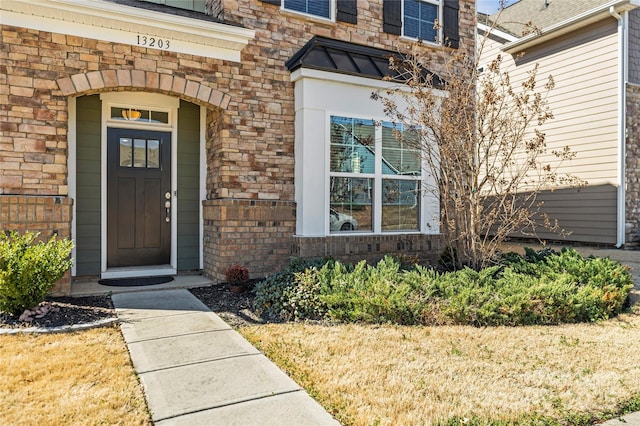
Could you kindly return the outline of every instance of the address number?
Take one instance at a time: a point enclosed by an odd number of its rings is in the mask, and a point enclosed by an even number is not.
[[[137,35],[137,45],[142,46],[156,48],[161,49],[165,49],[165,50],[170,48],[170,40],[143,35]]]

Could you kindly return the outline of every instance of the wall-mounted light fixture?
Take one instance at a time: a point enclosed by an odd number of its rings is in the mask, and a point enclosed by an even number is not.
[[[141,118],[141,112],[137,110],[127,109],[123,109],[122,111],[122,115],[124,119],[130,121],[135,121]]]

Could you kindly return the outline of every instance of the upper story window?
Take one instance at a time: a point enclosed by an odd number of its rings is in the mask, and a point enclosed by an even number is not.
[[[459,0],[383,0],[383,32],[422,40],[426,42],[433,42],[443,43],[450,48],[458,48],[460,39],[459,18]],[[439,29],[434,28],[436,21],[441,25]]]
[[[282,10],[290,11],[329,20],[333,20],[353,24],[357,24],[357,0],[265,0],[260,0],[264,3],[280,6]]]
[[[206,9],[206,0],[143,0],[151,3],[162,4],[168,6],[189,10],[197,12],[205,13]]]
[[[440,2],[432,0],[403,0],[403,35],[409,37],[431,42],[434,42],[439,39],[438,31],[435,27],[436,22],[440,22]]]
[[[332,19],[331,8],[332,0],[283,0],[283,9],[328,19]]]

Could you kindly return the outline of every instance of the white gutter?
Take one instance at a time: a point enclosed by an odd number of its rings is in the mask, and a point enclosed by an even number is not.
[[[478,23],[477,28],[486,33],[489,33],[501,38],[509,42],[514,42],[518,40],[518,38],[512,35],[488,25],[480,23]]]
[[[609,12],[618,22],[618,100],[619,103],[618,108],[619,122],[618,133],[618,172],[617,203],[617,240],[616,247],[621,248],[625,243],[626,219],[626,163],[625,165],[626,156],[626,84],[628,77],[628,61],[625,59],[628,51],[628,12],[623,12],[619,15],[611,5]]]
[[[517,53],[530,47],[551,39],[607,17],[611,14],[611,9],[618,13],[622,13],[640,6],[640,0],[612,0],[604,4],[563,21],[525,36],[503,46],[501,50],[511,54]]]

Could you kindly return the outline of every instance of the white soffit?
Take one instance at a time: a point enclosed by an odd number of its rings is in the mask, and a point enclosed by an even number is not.
[[[240,52],[255,35],[255,31],[215,22],[195,19],[142,9],[100,0],[47,0],[29,1],[1,0],[0,5],[0,24],[8,25],[126,44],[160,50],[183,53],[239,62]]]
[[[526,49],[589,25],[600,20],[611,17],[610,8],[612,8],[618,13],[635,9],[640,6],[640,0],[612,0],[598,7],[546,28],[513,41],[503,46],[501,50],[513,55]]]

